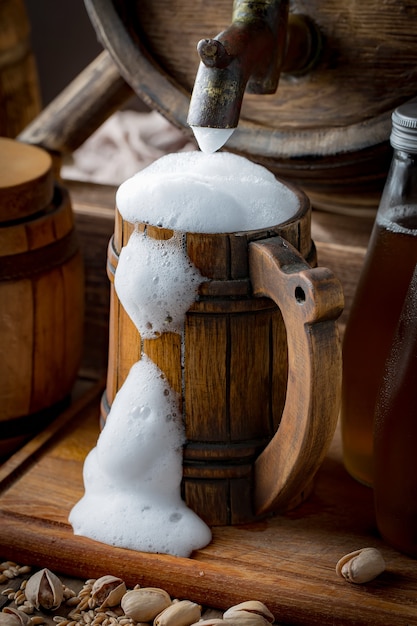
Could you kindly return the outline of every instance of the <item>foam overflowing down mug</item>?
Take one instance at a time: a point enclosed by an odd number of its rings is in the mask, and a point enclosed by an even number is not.
[[[146,187],[146,170],[127,181],[130,191],[122,184],[117,196],[116,227],[108,249],[108,273],[112,283],[111,294],[108,382],[102,403],[103,421],[134,363],[146,355],[159,367],[179,399],[185,430],[182,493],[187,505],[210,526],[249,522],[268,513],[282,511],[303,499],[326,453],[337,423],[341,377],[341,354],[337,323],[343,304],[341,285],[329,269],[318,267],[310,230],[311,208],[305,193],[276,179],[268,171],[231,154],[203,155],[197,152],[184,155],[173,161],[176,178],[164,169],[169,160],[155,166],[155,185]],[[174,242],[185,254],[195,275],[193,296],[179,328],[168,304],[158,301],[163,318],[163,331],[140,333],[113,286],[122,249],[126,247],[132,235],[157,242]],[[199,207],[219,232],[204,231],[205,222],[193,222]],[[248,205],[252,213],[249,222],[239,221],[242,205]],[[149,286],[142,277],[136,288],[145,293]],[[272,213],[267,219],[261,213],[269,202]],[[153,216],[147,211],[160,202]],[[237,174],[229,173],[237,163]],[[170,281],[175,294],[175,278]]]

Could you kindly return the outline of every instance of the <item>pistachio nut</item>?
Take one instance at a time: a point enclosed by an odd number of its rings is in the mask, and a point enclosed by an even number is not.
[[[178,601],[175,601],[161,612],[154,620],[154,626],[188,626],[200,620],[201,616],[201,606],[189,600],[182,600]]]
[[[223,615],[223,619],[229,619],[237,617],[239,618],[244,617],[249,619],[251,615],[254,617],[262,617],[267,621],[271,623],[274,621],[274,617],[265,604],[257,600],[249,600],[236,605],[229,608]]]
[[[64,587],[60,579],[52,572],[48,569],[44,568],[31,576],[28,580],[25,589],[25,594],[28,601],[38,609],[41,607],[48,610],[53,610],[58,608],[62,604],[64,593]]]
[[[171,599],[169,595],[165,590],[159,588],[145,587],[128,591],[121,599],[121,606],[126,616],[138,622],[149,622],[154,620],[156,616],[171,604]]]
[[[0,626],[27,626],[31,620],[30,616],[23,612],[15,609],[11,607],[4,607],[0,615]]]
[[[91,593],[94,601],[101,608],[118,606],[123,596],[127,591],[125,583],[122,579],[111,575],[106,575],[99,578],[94,582]]]
[[[338,562],[336,566],[336,573],[351,583],[360,584],[372,581],[385,570],[386,565],[381,553],[376,548],[364,548],[352,552],[342,557]]]
[[[223,619],[223,626],[270,626],[271,623],[262,616],[245,611],[240,611],[239,614],[234,614],[230,616]]]
[[[205,619],[201,619],[190,626],[226,626],[228,625],[224,623],[224,620],[220,617],[213,617]]]

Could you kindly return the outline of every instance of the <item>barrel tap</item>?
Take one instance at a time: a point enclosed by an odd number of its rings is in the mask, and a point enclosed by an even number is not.
[[[299,75],[309,70],[317,61],[321,46],[320,32],[312,20],[305,16],[297,14],[289,14],[289,0],[234,0],[231,25],[212,39],[204,39],[198,42],[197,49],[201,61],[197,72],[188,114],[188,124],[193,127],[228,129],[232,132],[238,125],[244,92],[256,94],[271,94],[276,91],[281,71]]]

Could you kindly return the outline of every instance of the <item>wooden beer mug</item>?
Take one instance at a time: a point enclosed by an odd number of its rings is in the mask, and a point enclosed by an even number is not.
[[[298,210],[290,219],[271,228],[223,234],[185,233],[186,250],[191,261],[208,281],[201,284],[196,300],[186,314],[184,336],[168,331],[153,339],[142,339],[120,302],[111,284],[109,359],[107,387],[102,399],[102,416],[105,420],[116,394],[123,384],[132,365],[145,353],[164,372],[170,385],[180,395],[187,441],[183,451],[183,496],[187,504],[209,525],[225,525],[249,522],[272,511],[283,511],[303,497],[323,459],[335,430],[338,413],[341,377],[341,354],[337,323],[343,304],[341,284],[328,269],[316,267],[315,247],[310,234],[310,202],[303,192],[288,186],[298,198]],[[134,228],[116,212],[116,227],[108,250],[108,274],[112,283],[121,248],[126,244]],[[139,224],[135,226],[157,240],[173,237],[173,230]]]

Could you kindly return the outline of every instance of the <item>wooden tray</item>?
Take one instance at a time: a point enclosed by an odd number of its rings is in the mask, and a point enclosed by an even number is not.
[[[359,485],[346,474],[341,461],[339,436],[337,435],[316,480],[312,495],[300,507],[284,516],[247,526],[214,528],[212,543],[189,559],[117,549],[74,535],[67,519],[70,509],[83,493],[82,468],[85,455],[95,444],[99,430],[99,402],[103,384],[98,384],[87,392],[55,422],[0,467],[0,556],[22,563],[48,567],[58,573],[85,578],[111,573],[123,577],[128,585],[139,584],[164,587],[173,597],[189,598],[206,606],[224,609],[246,599],[258,599],[266,603],[280,624],[321,625],[417,625],[417,563],[384,545],[376,535],[371,490]],[[344,554],[366,546],[381,548],[388,570],[375,581],[363,586],[351,585],[335,574],[336,561]]]

